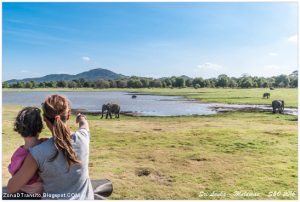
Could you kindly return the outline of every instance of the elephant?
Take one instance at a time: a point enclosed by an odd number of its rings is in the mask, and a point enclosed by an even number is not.
[[[136,95],[132,95],[132,99],[134,99],[138,97]]]
[[[272,87],[270,87],[270,90],[276,90]]]
[[[270,96],[270,93],[264,93],[263,96],[264,99],[266,97],[268,100]]]
[[[276,100],[272,101],[273,114],[274,113],[276,113],[276,110],[277,108],[279,113],[283,113],[284,109],[284,101],[282,100]]]
[[[112,113],[115,114],[115,118],[119,118],[120,112],[120,106],[118,104],[106,103],[108,104],[103,104],[102,107],[102,113],[101,120],[103,117],[103,115],[106,110],[106,119],[107,119],[109,115],[112,120],[112,115],[111,115]]]

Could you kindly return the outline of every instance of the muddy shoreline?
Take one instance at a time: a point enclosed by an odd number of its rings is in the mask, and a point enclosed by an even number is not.
[[[87,114],[85,115],[101,116],[102,114],[102,113],[99,109],[99,111],[94,110],[96,111],[90,111],[86,109],[72,109],[71,112],[73,115],[77,115],[78,113]],[[129,111],[121,111],[120,113],[121,115],[130,116],[143,116],[142,113],[133,112]],[[105,112],[103,116],[105,119],[106,114]],[[111,116],[114,117],[114,115]]]
[[[213,106],[209,106],[208,108],[217,113],[240,112],[268,112],[272,113],[272,109],[271,106],[265,105],[254,105],[234,104],[229,104],[209,103]],[[85,109],[72,109],[72,114],[77,115],[75,114],[81,113],[89,115],[99,116],[103,113],[99,110],[92,111]],[[150,116],[145,115],[142,113],[130,111],[121,111],[120,113],[121,115],[130,116],[135,116],[133,117],[139,116],[156,117],[152,115]],[[283,115],[284,114],[298,116],[298,110],[293,108],[285,108]],[[198,115],[200,116],[200,114],[195,114],[193,115]],[[157,115],[158,118],[162,116]],[[187,116],[194,116],[192,115],[186,115]],[[206,115],[201,115],[201,116],[205,116]],[[184,115],[180,115],[180,116],[184,116]],[[105,118],[105,113],[104,116]],[[178,116],[173,116],[176,117]]]

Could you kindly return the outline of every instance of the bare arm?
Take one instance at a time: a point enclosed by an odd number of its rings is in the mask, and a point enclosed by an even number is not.
[[[37,171],[38,170],[38,166],[31,154],[28,154],[28,155],[24,161],[22,166],[16,174],[10,179],[8,183],[7,188],[8,193],[15,193],[19,191],[34,175]]]
[[[76,123],[79,123],[79,129],[87,129],[85,130],[89,131],[89,125],[85,116],[79,113],[76,118]]]

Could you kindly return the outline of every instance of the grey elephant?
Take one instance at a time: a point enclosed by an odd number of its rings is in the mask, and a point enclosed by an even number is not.
[[[118,104],[114,104],[108,103],[107,104],[103,104],[102,107],[102,113],[101,120],[103,117],[103,115],[106,110],[106,119],[107,119],[109,115],[112,120],[112,115],[111,115],[112,113],[115,114],[115,118],[119,118],[120,110],[120,106]]]
[[[264,93],[263,96],[263,98],[265,98],[269,99],[270,95],[270,93]]]
[[[273,114],[274,113],[276,113],[276,110],[277,108],[279,113],[283,113],[284,109],[284,101],[282,100],[276,100],[272,101]]]

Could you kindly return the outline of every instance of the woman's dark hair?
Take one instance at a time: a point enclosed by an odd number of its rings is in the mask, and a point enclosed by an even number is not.
[[[42,130],[43,128],[43,124],[42,119],[40,114],[41,110],[39,108],[35,107],[25,107],[19,112],[15,120],[14,127],[14,131],[18,132],[22,137],[34,137],[38,135]]]
[[[61,151],[66,159],[70,169],[70,165],[80,163],[80,160],[77,159],[76,154],[72,146],[71,141],[71,132],[69,127],[66,123],[71,113],[70,104],[67,98],[63,96],[57,95],[53,95],[46,98],[44,103],[42,103],[43,115],[48,121],[50,121],[53,126],[52,132],[54,140],[54,144],[57,150],[53,157],[49,159],[52,161],[58,156],[58,151]]]

